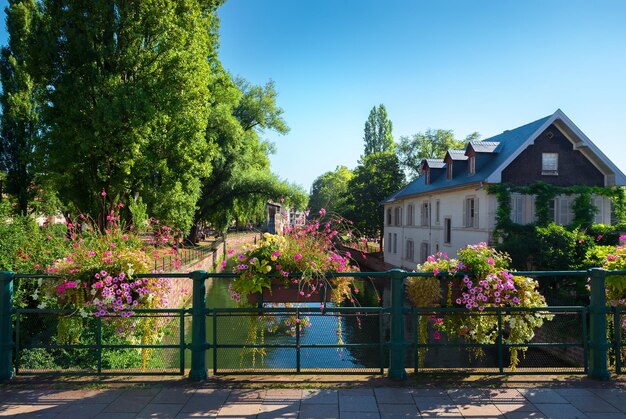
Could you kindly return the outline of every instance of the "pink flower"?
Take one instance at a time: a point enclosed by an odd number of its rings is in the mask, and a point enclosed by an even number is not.
[[[433,269],[433,273],[435,276],[438,275],[440,273],[439,269],[435,268]]]
[[[232,255],[234,253],[234,249],[228,249],[227,253],[229,254],[227,255]]]
[[[297,253],[294,257],[295,260],[298,261],[302,259],[302,255],[299,253]]]
[[[621,235],[619,238],[620,241],[626,241],[626,235]]]
[[[433,335],[433,338],[436,340],[440,340],[441,337],[440,332],[436,331],[435,331]]]
[[[487,263],[493,266],[495,263],[493,259],[491,258],[487,258]]]
[[[326,210],[323,208],[319,211],[319,215],[322,216],[324,216],[326,214]]]
[[[103,197],[107,197],[105,196],[107,195],[105,190],[103,189],[101,193],[102,198]]]

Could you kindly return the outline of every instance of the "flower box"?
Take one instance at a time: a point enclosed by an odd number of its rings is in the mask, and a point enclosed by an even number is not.
[[[261,296],[260,301],[271,303],[295,303],[318,302],[324,302],[330,300],[330,292],[326,292],[325,288],[311,292],[310,291],[303,295],[301,293],[297,285],[287,286],[279,279],[272,280],[272,286],[271,290],[267,289],[263,289],[262,293],[258,293],[248,294],[247,298],[249,303],[258,303]]]

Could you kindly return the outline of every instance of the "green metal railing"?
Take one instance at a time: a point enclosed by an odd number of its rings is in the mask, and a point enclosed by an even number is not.
[[[103,337],[103,320],[88,315],[86,331],[89,343],[58,344],[48,337],[37,340],[27,334],[35,326],[34,315],[44,319],[69,314],[62,310],[12,308],[14,280],[48,279],[43,275],[21,275],[10,272],[0,272],[0,380],[10,379],[15,374],[38,372],[23,368],[23,350],[61,351],[78,352],[93,362],[83,369],[69,369],[54,372],[89,374],[144,374],[183,373],[187,370],[186,361],[190,361],[188,376],[194,380],[207,379],[210,359],[213,374],[251,371],[265,373],[289,372],[298,373],[322,372],[361,373],[386,373],[393,380],[403,380],[406,376],[406,368],[412,366],[415,373],[468,372],[506,374],[514,372],[506,367],[506,352],[513,347],[526,347],[530,350],[553,351],[570,348],[582,353],[581,364],[572,369],[551,365],[534,368],[531,372],[578,373],[602,380],[610,379],[609,360],[614,359],[615,372],[621,374],[623,345],[621,329],[624,318],[622,307],[608,307],[605,292],[605,278],[611,275],[626,275],[626,271],[607,271],[603,270],[548,272],[516,272],[516,274],[534,277],[566,277],[588,282],[590,287],[589,305],[553,306],[537,308],[492,308],[480,313],[463,308],[409,308],[405,303],[404,282],[407,277],[425,277],[433,274],[394,269],[386,272],[332,273],[327,276],[350,276],[360,278],[386,279],[391,295],[389,307],[288,307],[218,308],[206,307],[206,279],[222,280],[235,278],[235,274],[198,271],[174,274],[137,274],[137,278],[168,277],[179,280],[190,279],[193,283],[192,307],[188,309],[136,310],[137,316],[163,317],[163,327],[174,327],[176,332],[160,343],[142,345],[108,342]],[[369,327],[377,329],[376,338],[366,342],[306,342],[306,336],[298,326],[291,340],[264,342],[237,341],[228,337],[229,329],[222,323],[229,318],[251,319],[272,315],[330,317],[368,316],[375,320]],[[495,344],[481,346],[494,354],[495,362],[489,367],[456,368],[437,364],[420,367],[419,349],[431,349],[432,353],[448,350],[467,351],[482,345],[461,342],[434,342],[418,343],[415,325],[429,315],[490,315],[499,318]],[[557,333],[557,340],[531,342],[523,344],[507,344],[504,340],[506,331],[502,324],[502,317],[535,311],[560,316],[570,316],[568,323],[580,326],[566,339]],[[111,351],[139,351],[143,349],[172,352],[176,368],[149,368],[131,369],[103,364],[110,361]],[[328,368],[324,361],[313,356],[303,359],[303,354],[323,350],[360,351],[375,355],[372,365],[356,368]],[[263,350],[281,351],[294,362],[285,367],[229,364],[223,361],[234,353]],[[531,373],[521,366],[515,373]],[[43,324],[39,329],[43,331],[49,330]],[[186,337],[186,330],[192,334]],[[557,324],[555,328],[564,329]]]
[[[164,272],[171,272],[176,270],[181,267],[207,258],[212,257],[211,265],[215,266],[218,257],[217,250],[222,243],[224,243],[224,238],[220,237],[208,245],[189,247],[181,247],[177,249],[175,253],[162,255],[161,257],[154,260],[154,269],[156,270],[160,269]]]

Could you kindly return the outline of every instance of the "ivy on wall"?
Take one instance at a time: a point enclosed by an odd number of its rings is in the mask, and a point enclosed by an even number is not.
[[[553,220],[550,212],[550,202],[559,195],[577,195],[571,207],[574,213],[573,225],[578,227],[582,226],[586,227],[591,225],[597,210],[592,201],[592,195],[608,197],[611,201],[614,212],[619,222],[626,221],[626,191],[624,187],[606,187],[577,185],[569,187],[563,187],[552,185],[542,181],[539,181],[523,187],[505,183],[488,185],[487,192],[495,195],[498,202],[498,209],[496,215],[496,229],[498,235],[507,236],[511,231],[514,224],[510,218],[511,210],[511,194],[516,193],[535,196],[535,213],[537,217],[536,226],[546,226]]]

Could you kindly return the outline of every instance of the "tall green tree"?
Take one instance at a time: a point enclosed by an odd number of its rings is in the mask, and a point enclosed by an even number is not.
[[[354,176],[348,183],[351,204],[354,209],[350,217],[361,232],[371,237],[382,237],[384,225],[384,211],[382,203],[388,196],[398,191],[404,184],[404,175],[401,169],[397,155],[392,152],[383,152],[381,153],[374,153],[364,157],[361,163],[354,171]]]
[[[39,3],[34,0],[12,0],[5,10],[8,36],[8,45],[2,48],[0,55],[0,77],[2,85],[0,100],[2,111],[0,134],[0,169],[7,174],[6,191],[14,196],[17,202],[16,210],[22,215],[26,215],[33,198],[36,193],[35,178],[36,173],[33,167],[33,157],[39,141],[40,125],[37,89],[32,73],[33,67],[32,55],[36,30],[42,16]]]
[[[282,116],[283,110],[276,104],[277,92],[272,81],[262,86],[253,85],[240,78],[233,79],[223,71],[211,82],[211,89],[220,100],[209,104],[209,115],[206,133],[208,142],[216,145],[217,152],[213,160],[213,170],[202,179],[203,191],[198,204],[195,218],[196,222],[208,221],[217,228],[224,229],[234,221],[250,222],[248,211],[260,215],[268,199],[276,200],[294,195],[293,188],[270,172],[269,155],[273,150],[272,144],[262,140],[260,135],[266,130],[272,130],[281,134],[287,133],[289,129]]]
[[[212,71],[217,65],[217,8],[222,1],[183,0],[66,2],[55,0],[43,0],[46,26],[41,39],[43,78],[47,87],[44,113],[47,172],[51,174],[69,211],[97,213],[100,209],[98,197],[104,189],[111,196],[142,196],[150,213],[183,230],[190,228],[200,191],[200,178],[210,172],[210,163],[217,150],[205,137],[209,104],[214,98],[209,88]]]
[[[326,211],[336,213],[344,217],[353,212],[352,208],[349,203],[349,189],[348,185],[350,181],[354,176],[353,172],[349,170],[346,166],[339,166],[333,171],[327,172],[316,178],[312,185],[309,203],[312,215],[318,213],[323,207]]]
[[[364,133],[364,156],[379,152],[393,152],[395,146],[392,134],[392,122],[388,119],[388,115],[384,105],[381,104],[377,107],[373,107],[365,124]]]
[[[423,133],[419,132],[411,136],[401,136],[396,149],[401,166],[405,171],[410,179],[414,179],[418,177],[420,172],[420,164],[423,159],[436,158],[440,159],[444,157],[448,149],[462,149],[470,141],[475,141],[480,139],[480,135],[476,132],[469,135],[463,140],[456,139],[452,130],[437,129],[437,130],[430,129]]]

